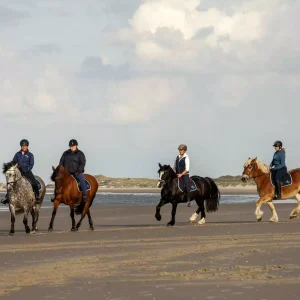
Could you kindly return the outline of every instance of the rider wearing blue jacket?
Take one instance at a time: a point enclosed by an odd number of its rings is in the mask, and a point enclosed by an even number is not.
[[[179,152],[179,154],[176,158],[173,169],[176,173],[178,178],[183,180],[186,190],[186,196],[188,204],[188,208],[189,207],[191,206],[190,199],[190,188],[191,190],[190,183],[189,171],[190,167],[190,161],[189,157],[186,152],[187,151],[187,147],[185,144],[181,144],[178,148]]]
[[[275,152],[273,156],[273,159],[270,165],[270,169],[272,173],[272,177],[275,184],[275,189],[274,200],[277,199],[281,199],[281,185],[280,180],[287,172],[286,162],[285,161],[286,157],[285,150],[282,146],[282,142],[280,141],[276,141],[273,146],[275,147]]]
[[[22,174],[22,176],[28,179],[28,180],[31,184],[35,195],[36,203],[37,204],[41,203],[40,202],[39,193],[39,188],[36,180],[32,172],[32,171],[34,164],[34,156],[28,149],[29,144],[28,140],[24,139],[20,141],[21,150],[16,153],[12,161],[16,164],[18,164],[19,169]],[[7,204],[8,203],[8,199],[7,194],[5,198],[2,202],[3,204]]]

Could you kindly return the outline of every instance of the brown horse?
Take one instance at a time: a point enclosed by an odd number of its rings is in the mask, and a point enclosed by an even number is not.
[[[50,179],[55,182],[55,196],[53,200],[54,204],[54,208],[52,213],[52,217],[49,226],[48,230],[51,231],[53,230],[53,224],[56,213],[59,206],[62,203],[70,206],[70,214],[72,221],[72,226],[71,231],[77,231],[81,225],[81,223],[87,213],[89,221],[90,230],[94,230],[93,223],[90,212],[90,208],[92,204],[98,189],[98,183],[95,177],[88,174],[84,175],[85,179],[90,183],[90,189],[87,193],[88,202],[82,204],[82,193],[78,191],[77,183],[73,176],[71,176],[68,172],[63,166],[59,165],[56,169],[52,166],[53,173]],[[81,217],[79,221],[75,227],[75,213],[79,215],[81,213]]]
[[[254,180],[257,186],[258,193],[260,197],[256,204],[255,214],[258,221],[262,220],[263,213],[260,208],[263,203],[267,203],[272,213],[271,222],[278,222],[278,216],[272,201],[274,194],[274,187],[271,183],[270,176],[270,167],[257,160],[257,158],[253,159],[249,158],[244,165],[244,169],[242,177],[242,181],[246,182],[250,179]],[[290,219],[296,218],[299,214],[300,210],[300,169],[295,169],[290,171],[292,178],[292,184],[287,186],[282,187],[282,200],[295,197],[297,199],[298,203],[295,209],[290,213]]]

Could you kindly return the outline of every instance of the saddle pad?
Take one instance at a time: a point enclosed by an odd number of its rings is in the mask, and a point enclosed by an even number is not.
[[[40,182],[36,179],[37,185],[38,185],[39,193],[42,189],[42,186]]]
[[[292,181],[292,177],[290,173],[286,173],[286,175],[285,175],[280,179],[281,185],[282,187],[291,185],[293,183]],[[272,185],[275,186],[274,182],[272,178],[272,173],[270,176],[270,180]]]
[[[184,192],[185,190],[185,188],[183,180],[180,180],[178,177],[178,187],[180,191]],[[190,187],[191,187],[190,191],[192,192],[197,190],[197,187],[194,181],[190,178]]]
[[[76,182],[77,183],[77,187],[79,192],[83,192],[82,191],[80,184],[79,179],[75,178],[77,177],[72,176]],[[85,179],[86,186],[87,188],[87,190],[88,192],[91,188],[91,186],[89,182]]]

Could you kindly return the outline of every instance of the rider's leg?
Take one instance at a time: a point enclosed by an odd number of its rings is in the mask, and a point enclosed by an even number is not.
[[[8,194],[6,194],[4,198],[4,200],[3,198],[0,202],[3,204],[8,204],[9,200],[8,198]]]
[[[188,206],[189,207],[191,206],[190,191],[191,187],[190,189],[190,179],[188,174],[184,175],[183,174],[182,179],[183,179],[186,190],[186,195]]]
[[[27,172],[22,175],[27,178],[30,182],[32,186],[35,196],[36,202],[36,204],[39,204],[40,203],[39,194],[39,190],[38,185],[34,176],[32,172],[30,171]]]
[[[79,179],[82,191],[83,199],[82,199],[85,204],[87,202],[86,189],[87,191],[86,183],[84,178],[84,174],[82,173],[81,173],[76,177]]]

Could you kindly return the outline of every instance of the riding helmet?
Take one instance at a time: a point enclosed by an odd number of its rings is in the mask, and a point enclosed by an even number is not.
[[[73,139],[72,138],[69,142],[69,147],[74,146],[78,146],[78,144],[77,140]]]
[[[182,150],[187,151],[187,146],[185,144],[181,144],[180,146],[179,144],[178,150]]]
[[[22,139],[20,142],[20,146],[22,147],[23,146],[29,146],[29,141],[25,139]]]
[[[282,147],[283,145],[281,141],[276,141],[273,146],[274,147]]]

